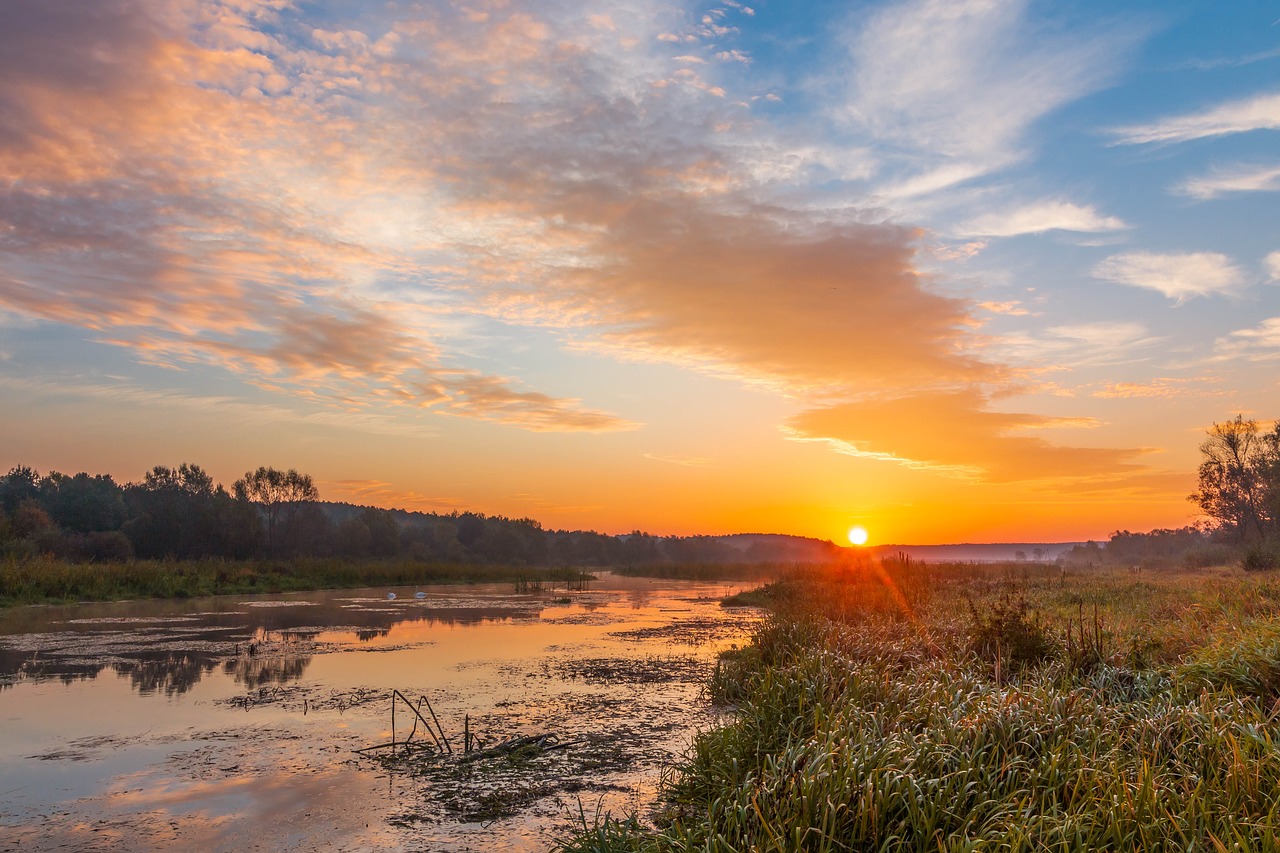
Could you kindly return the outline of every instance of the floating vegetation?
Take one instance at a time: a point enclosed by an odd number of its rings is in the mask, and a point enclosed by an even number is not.
[[[742,623],[727,623],[722,619],[699,617],[676,620],[663,625],[620,631],[610,632],[610,636],[639,643],[650,643],[654,641],[663,641],[670,644],[696,647],[739,635],[744,627]]]
[[[588,730],[580,718],[569,722],[575,734],[548,732],[495,739],[475,730],[469,715],[464,718],[461,748],[456,751],[425,696],[415,702],[396,689],[390,692],[391,713],[410,714],[413,726],[398,739],[396,722],[392,721],[393,740],[354,750],[357,754],[389,770],[422,781],[420,789],[442,812],[465,822],[487,823],[510,816],[556,795],[621,789],[612,774],[624,773],[640,758],[653,758],[646,740],[661,726],[646,730],[620,722],[606,731]],[[403,811],[391,819],[392,823],[406,826],[435,819],[427,810]],[[504,721],[492,715],[482,721],[486,732]]]
[[[569,680],[580,679],[590,682],[614,684],[650,684],[705,679],[711,668],[708,662],[689,656],[651,656],[643,658],[572,658],[559,661],[554,665],[554,676]]]

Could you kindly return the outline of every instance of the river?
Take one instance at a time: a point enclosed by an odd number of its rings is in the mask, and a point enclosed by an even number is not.
[[[719,651],[746,642],[759,611],[721,608],[718,601],[741,585],[624,578],[605,573],[585,591],[549,590],[517,595],[511,585],[444,586],[16,608],[0,614],[0,851],[86,850],[546,850],[555,834],[599,812],[648,814],[661,772],[699,730],[718,722],[702,688]],[[482,752],[514,737],[545,735],[548,751]],[[424,749],[389,748],[395,703],[395,741],[409,736]],[[477,737],[477,748],[464,755],[467,732]]]

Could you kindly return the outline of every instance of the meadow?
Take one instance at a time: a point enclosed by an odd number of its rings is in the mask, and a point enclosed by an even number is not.
[[[1228,566],[1195,571],[1075,570],[1021,564],[991,567],[866,561],[832,570],[813,569],[756,590],[745,603],[767,602],[774,612],[749,646],[722,657],[708,688],[713,701],[733,708],[732,723],[700,734],[667,778],[656,813],[592,816],[584,809],[578,831],[557,841],[561,851],[787,851],[1280,850],[1280,749],[1280,582]]]

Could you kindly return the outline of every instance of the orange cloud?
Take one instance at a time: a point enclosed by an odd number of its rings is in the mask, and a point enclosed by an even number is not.
[[[446,412],[501,423],[517,425],[533,431],[580,431],[595,432],[633,429],[638,425],[608,413],[576,408],[580,401],[559,399],[537,392],[516,392],[495,377],[474,374],[467,374],[451,379],[446,386],[448,398],[442,410]]]
[[[1018,434],[1022,430],[1052,425],[1054,420],[1043,416],[987,411],[988,400],[978,392],[972,390],[954,393],[922,394],[898,399],[851,403],[806,411],[794,417],[787,426],[798,439],[829,441],[842,452],[990,483],[1008,483],[1026,481],[1108,481],[1137,474],[1147,475],[1147,470],[1135,461],[1144,450],[1056,446],[1042,439]]]
[[[1094,392],[1093,396],[1101,398],[1151,398],[1168,399],[1191,395],[1222,394],[1220,390],[1197,388],[1207,383],[1220,382],[1214,377],[1202,378],[1178,378],[1160,377],[1145,383],[1125,382],[1108,383],[1101,389]]]
[[[986,301],[979,303],[978,307],[991,313],[1002,314],[1013,316],[1025,316],[1030,313],[1026,308],[1022,307],[1022,302],[1015,300],[1010,301]]]
[[[355,503],[429,512],[447,512],[466,509],[469,505],[467,501],[457,498],[425,495],[412,490],[404,490],[384,481],[361,479],[338,480],[330,484],[336,492],[347,500]]]
[[[560,297],[594,321],[600,332],[585,345],[682,363],[780,387],[791,393],[867,393],[892,391],[907,386],[939,388],[998,378],[999,368],[966,353],[968,315],[966,302],[934,293],[913,266],[915,232],[888,225],[826,225],[771,219],[762,211],[747,216],[719,211],[714,205],[687,198],[663,203],[636,203],[621,220],[613,222],[598,254],[611,260],[597,268],[566,273]]]

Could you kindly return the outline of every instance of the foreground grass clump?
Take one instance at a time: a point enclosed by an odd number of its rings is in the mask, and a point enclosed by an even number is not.
[[[169,561],[137,560],[103,563],[81,563],[49,558],[0,560],[0,607],[26,604],[116,600],[134,598],[183,598],[222,594],[274,593],[320,589],[448,583],[503,582],[535,580],[544,584],[587,577],[575,569],[542,569],[523,567],[421,562],[410,560],[355,560],[324,558],[290,560],[202,561]]]
[[[1280,840],[1280,611],[1271,582],[1210,574],[1141,580],[1126,574],[1068,578],[1003,571],[957,571],[893,564],[862,567],[841,579],[795,581],[751,646],[722,660],[710,685],[714,699],[737,704],[734,723],[699,735],[667,784],[656,828],[603,816],[560,843],[563,850],[648,851],[1275,850]]]

